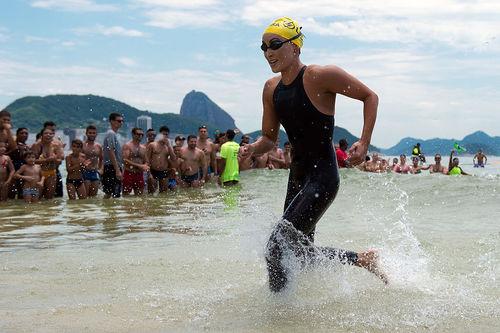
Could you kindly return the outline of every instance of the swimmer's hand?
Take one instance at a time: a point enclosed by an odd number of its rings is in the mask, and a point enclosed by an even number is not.
[[[252,155],[255,149],[255,147],[251,144],[244,144],[244,146],[240,147],[239,152],[240,156],[244,159],[247,158]]]
[[[368,144],[362,141],[358,141],[353,144],[349,150],[349,154],[350,156],[348,159],[348,163],[352,166],[358,165],[359,164],[365,161],[365,159],[367,152],[368,148]]]

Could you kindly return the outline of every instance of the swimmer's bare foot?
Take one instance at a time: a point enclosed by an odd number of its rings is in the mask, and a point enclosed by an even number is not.
[[[364,268],[378,277],[386,284],[388,284],[388,278],[383,272],[378,265],[378,253],[374,250],[369,250],[367,251],[358,253],[358,259],[356,265]]]

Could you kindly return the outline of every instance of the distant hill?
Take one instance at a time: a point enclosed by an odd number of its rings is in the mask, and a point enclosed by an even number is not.
[[[213,130],[217,129],[224,133],[228,129],[233,129],[237,128],[234,119],[226,112],[215,103],[206,95],[202,92],[198,92],[193,90],[184,97],[181,107],[180,116],[198,120],[200,124],[209,123],[216,124],[218,128],[212,128]]]
[[[237,128],[234,119],[226,112],[201,92],[192,91],[185,96],[181,108],[181,114],[167,113],[157,113],[140,110],[124,103],[110,98],[93,95],[51,95],[43,97],[37,96],[22,97],[5,107],[12,115],[12,120],[15,127],[26,127],[33,133],[38,132],[42,127],[44,122],[50,120],[55,122],[59,129],[72,128],[84,128],[90,124],[97,125],[99,133],[108,129],[108,117],[110,112],[116,112],[124,115],[125,125],[121,131],[127,134],[135,125],[137,117],[145,115],[152,118],[153,126],[156,130],[163,125],[167,125],[173,133],[196,134],[201,123],[208,126],[211,137],[216,130],[223,132],[230,128]],[[342,127],[335,127],[334,136],[335,144],[344,137],[350,145],[359,139]],[[280,137],[281,147],[288,139],[285,131],[280,131]],[[247,134],[254,139],[261,135],[259,130]],[[380,151],[378,147],[370,146],[370,151]],[[238,135],[237,140],[242,136]]]
[[[338,143],[339,140],[343,138],[347,140],[350,146],[351,145],[360,139],[349,132],[349,131],[343,128],[335,126],[334,131],[334,143]],[[283,145],[288,139],[286,132],[280,129],[279,140],[280,138],[280,146],[283,147]],[[261,136],[261,131],[259,130],[249,133],[245,133],[248,135],[254,140],[260,136]],[[374,146],[370,145],[368,150],[371,152],[376,151],[380,151],[380,149]]]
[[[43,97],[26,97],[18,99],[5,108],[12,114],[13,124],[17,127],[26,127],[32,132],[36,132],[42,127],[44,122],[48,120],[54,121],[60,129],[67,128],[83,128],[90,124],[95,124],[101,132],[108,128],[108,114],[116,111],[124,116],[126,124],[131,123],[135,127],[136,118],[143,115],[150,116],[155,129],[167,124],[172,133],[197,133],[200,124],[199,120],[171,113],[155,113],[147,111],[142,111],[116,100],[104,97],[92,95],[51,95]],[[218,124],[207,121],[203,122],[210,128],[218,128]]]
[[[481,131],[477,131],[460,139],[443,139],[437,138],[426,140],[408,137],[403,139],[397,144],[390,148],[381,150],[384,154],[389,155],[411,154],[411,150],[416,143],[420,143],[423,153],[427,155],[433,155],[437,153],[444,154],[448,154],[453,147],[454,143],[456,142],[461,146],[467,149],[467,153],[475,154],[478,149],[482,149],[485,154],[494,155],[500,155],[500,137],[492,137]]]

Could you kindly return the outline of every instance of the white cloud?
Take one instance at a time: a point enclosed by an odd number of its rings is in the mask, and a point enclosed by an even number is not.
[[[157,112],[169,112],[178,113],[184,96],[191,90],[202,91],[234,117],[238,125],[247,130],[254,130],[260,128],[261,109],[260,104],[262,81],[256,81],[246,78],[243,74],[231,72],[211,71],[197,71],[186,69],[147,72],[142,69],[136,71],[131,68],[116,68],[73,66],[49,66],[39,67],[23,63],[0,58],[0,103],[7,105],[15,99],[28,95],[44,95],[60,93],[85,94],[90,93],[117,99],[140,109],[145,109]]]
[[[179,27],[188,27],[195,28],[204,27],[219,28],[223,25],[235,19],[234,13],[231,12],[236,10],[227,3],[215,0],[195,0],[191,1],[177,0],[136,0],[135,3],[144,10],[144,15],[148,18],[147,25],[167,29],[173,29]]]
[[[144,37],[146,34],[138,30],[132,29],[128,29],[121,26],[115,26],[107,27],[99,24],[93,27],[75,28],[73,31],[77,34],[81,35],[88,34],[97,34],[107,36],[135,37]]]
[[[90,0],[39,0],[31,2],[31,6],[37,8],[49,9],[53,9],[62,11],[83,12],[99,12],[114,11],[118,9],[118,7],[114,5],[110,4],[99,4],[94,1]]]
[[[192,0],[188,1],[182,0],[136,0],[135,2],[139,4],[144,6],[157,7],[165,7],[181,9],[193,8],[197,8],[211,6],[219,5],[222,1],[214,0]]]
[[[448,57],[433,56],[410,49],[398,51],[379,49],[371,49],[369,53],[362,49],[340,53],[331,53],[316,49],[304,49],[303,58],[306,63],[335,64],[343,68],[366,84],[378,94],[380,99],[379,112],[373,138],[374,144],[386,147],[394,145],[399,139],[409,136],[424,138],[442,137],[459,138],[480,129],[496,135],[500,134],[494,125],[500,121],[496,101],[500,100],[500,92],[486,81],[491,80],[499,82],[500,63],[489,63],[477,58],[454,59],[450,61]],[[355,135],[360,135],[362,128],[362,103],[339,96],[336,107],[336,125],[350,129]],[[483,80],[471,78],[472,72]]]
[[[127,67],[133,67],[137,65],[137,63],[134,59],[127,57],[121,57],[117,59],[118,62],[123,65]]]
[[[231,17],[230,15],[220,12],[213,12],[208,14],[201,10],[190,11],[180,10],[153,10],[146,13],[149,20],[147,23],[148,25],[167,29],[171,29],[179,27],[189,27],[193,28],[206,27],[221,27],[224,23],[229,21]]]
[[[242,19],[250,25],[263,26],[279,16],[288,15],[297,19],[303,25],[306,36],[310,32],[325,35],[347,37],[358,41],[375,42],[393,42],[408,43],[439,42],[459,48],[477,47],[497,36],[500,30],[500,2],[492,0],[479,0],[469,3],[457,0],[425,0],[414,2],[391,0],[386,0],[383,4],[377,1],[359,0],[355,1],[337,0],[314,0],[306,1],[272,0],[248,1],[242,12]]]

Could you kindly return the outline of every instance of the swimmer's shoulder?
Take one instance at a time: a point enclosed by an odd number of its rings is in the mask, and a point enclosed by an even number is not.
[[[265,85],[264,86],[264,92],[269,91],[274,91],[281,79],[281,75],[277,75],[277,76],[272,77],[266,81]]]
[[[317,79],[321,80],[326,78],[343,74],[345,72],[341,68],[333,64],[327,65],[322,65],[312,64],[308,65],[304,73],[304,79]]]

